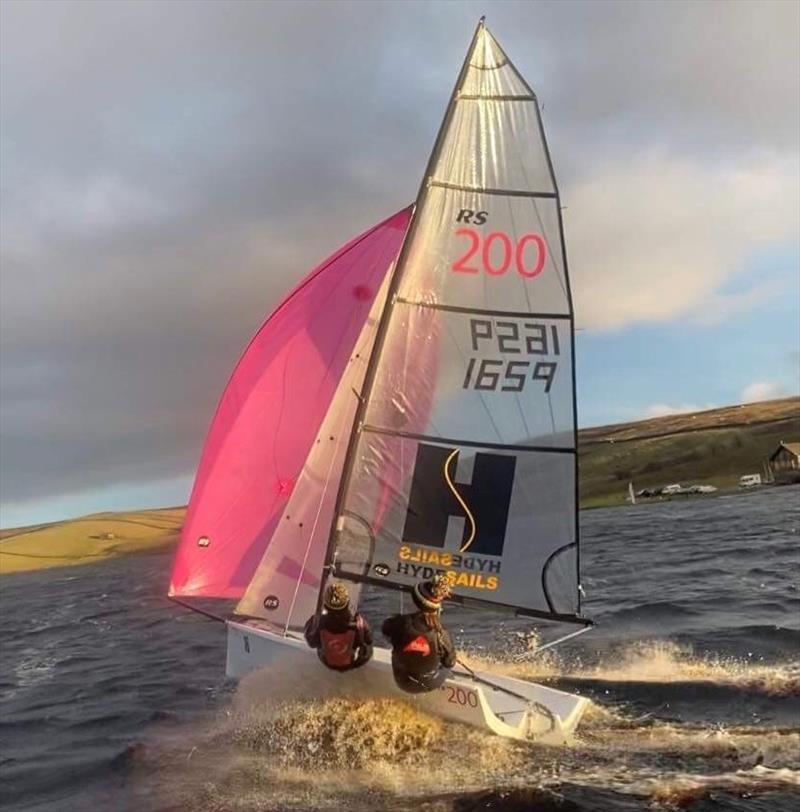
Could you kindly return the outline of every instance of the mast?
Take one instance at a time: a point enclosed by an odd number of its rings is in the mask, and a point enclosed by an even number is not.
[[[352,477],[356,448],[367,405],[374,386],[378,364],[384,344],[401,277],[406,264],[409,247],[412,243],[419,221],[417,215],[427,194],[432,170],[438,160],[447,126],[452,118],[458,93],[462,85],[477,41],[485,22],[485,16],[481,16],[475,30],[453,89],[418,191],[411,220],[389,283],[386,301],[381,316],[376,336],[366,369],[364,385],[361,392],[349,439],[326,552],[317,610],[320,611],[326,579],[331,570],[332,560],[345,496]]]

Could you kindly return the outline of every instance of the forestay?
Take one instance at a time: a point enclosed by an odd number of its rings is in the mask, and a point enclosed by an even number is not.
[[[339,496],[329,558],[336,576],[402,588],[438,570],[449,573],[458,599],[510,607],[524,613],[568,620],[579,620],[575,389],[573,363],[573,314],[563,241],[559,199],[535,96],[483,24],[478,28],[458,81],[423,182],[409,233],[399,256],[367,376]]]

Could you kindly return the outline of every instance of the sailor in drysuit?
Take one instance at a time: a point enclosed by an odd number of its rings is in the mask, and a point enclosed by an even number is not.
[[[326,586],[323,602],[324,611],[319,615],[312,616],[307,622],[305,628],[305,637],[308,645],[316,650],[322,663],[332,670],[347,671],[364,665],[372,656],[372,632],[366,619],[358,612],[353,613],[349,604],[349,595],[346,587],[338,582]]]
[[[441,625],[440,617],[442,602],[450,593],[450,585],[445,575],[435,575],[431,580],[422,582],[414,587],[412,597],[418,611],[411,613],[392,616],[383,623],[382,632],[392,643],[392,664],[395,681],[400,688],[409,693],[423,693],[438,689],[450,675],[450,669],[456,664],[456,651],[449,632]]]

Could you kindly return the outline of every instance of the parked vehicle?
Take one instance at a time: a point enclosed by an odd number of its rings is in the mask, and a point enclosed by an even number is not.
[[[759,473],[754,474],[744,475],[740,477],[739,483],[739,487],[746,488],[758,486],[762,485],[762,479]]]
[[[661,495],[671,495],[680,493],[683,491],[682,486],[678,483],[674,483],[663,487],[661,490]]]

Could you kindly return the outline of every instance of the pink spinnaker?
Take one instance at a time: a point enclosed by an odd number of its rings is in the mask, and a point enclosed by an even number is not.
[[[243,594],[266,549],[318,431],[380,285],[399,250],[412,212],[406,208],[345,245],[318,267],[289,294],[257,332],[236,367],[220,401],[203,450],[174,564],[169,595],[178,596],[237,598]]]

